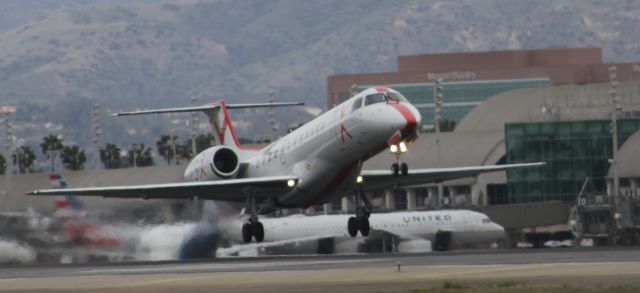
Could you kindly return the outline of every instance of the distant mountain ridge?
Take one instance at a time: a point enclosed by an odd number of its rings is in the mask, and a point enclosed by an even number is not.
[[[302,96],[317,105],[323,105],[326,78],[328,74],[386,71],[394,70],[396,55],[429,52],[468,51],[563,46],[602,46],[608,61],[640,60],[640,34],[637,29],[640,19],[640,2],[634,1],[391,1],[370,0],[340,1],[251,0],[185,1],[174,3],[141,2],[129,5],[111,5],[95,0],[98,5],[60,13],[0,34],[0,97],[3,101],[30,99],[41,100],[86,97],[117,106],[156,104],[175,104],[171,99],[199,96],[217,96],[232,99],[263,97],[270,89],[291,97]]]
[[[59,0],[49,8],[44,1],[10,1],[16,19],[12,24],[14,28],[0,32],[0,102],[4,104],[27,103],[75,103],[88,100],[113,109],[185,105],[191,96],[205,102],[224,98],[233,102],[264,100],[270,90],[276,91],[280,100],[305,100],[309,105],[325,106],[327,74],[394,71],[397,55],[437,52],[556,47],[603,47],[606,61],[640,61],[640,1],[589,1],[571,0],[497,1],[433,1],[333,0],[311,1],[283,0],[190,0],[162,3],[155,1],[117,2],[98,0]],[[49,14],[43,18],[33,17],[34,13]],[[29,15],[19,18],[21,11]],[[15,28],[21,20],[26,23]]]

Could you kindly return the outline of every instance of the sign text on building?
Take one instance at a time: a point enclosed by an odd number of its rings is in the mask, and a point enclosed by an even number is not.
[[[454,71],[450,71],[452,72],[434,73],[427,73],[427,79],[430,80],[442,79],[445,80],[473,80],[477,77],[475,72],[470,72],[466,71],[464,72]]]

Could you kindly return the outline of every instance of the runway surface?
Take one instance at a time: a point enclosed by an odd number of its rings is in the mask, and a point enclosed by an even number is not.
[[[444,280],[454,280],[462,282],[484,282],[508,280],[551,284],[604,285],[628,284],[640,287],[640,249],[572,249],[517,250],[489,250],[420,254],[392,254],[333,256],[312,256],[237,258],[189,262],[171,262],[42,266],[12,266],[0,268],[0,292],[122,292],[305,292],[371,292],[385,290],[398,290],[441,285]],[[401,263],[401,272],[397,272],[397,263]]]

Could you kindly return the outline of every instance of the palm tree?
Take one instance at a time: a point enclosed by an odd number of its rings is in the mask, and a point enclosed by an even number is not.
[[[5,157],[1,154],[0,155],[0,174],[4,175],[6,172],[6,161]]]
[[[40,145],[43,154],[48,158],[50,158],[49,155],[49,151],[51,151],[62,150],[63,146],[62,141],[64,140],[60,139],[57,135],[50,134],[50,135],[43,137],[42,143]]]
[[[18,173],[24,173],[28,170],[30,172],[34,172],[33,168],[35,160],[36,160],[36,156],[32,149],[28,146],[22,146],[15,151],[12,155],[12,159],[14,164],[18,166]]]
[[[145,148],[145,144],[133,144],[129,149],[127,153],[127,160],[130,166],[134,166],[141,167],[150,166],[154,165],[153,157],[151,148]],[[135,164],[133,163],[135,158]]]
[[[80,150],[76,144],[72,146],[64,146],[62,150],[61,158],[64,165],[67,169],[72,170],[79,170],[83,169],[83,165],[86,160],[86,156],[84,150]]]
[[[197,153],[199,153],[212,146],[213,146],[214,140],[214,136],[210,133],[205,134],[201,134],[196,137],[196,147]]]
[[[108,143],[100,149],[100,161],[102,162],[106,169],[115,169],[121,167],[121,157],[120,153],[121,149],[113,144]]]
[[[42,152],[46,157],[47,158],[51,160],[51,170],[53,173],[54,169],[54,162],[55,156],[50,156],[50,152],[63,150],[62,149],[63,147],[62,143],[62,139],[61,139],[56,135],[50,134],[50,135],[43,137],[43,141],[40,145]]]
[[[175,157],[174,150],[174,149],[171,143],[175,143],[178,139],[177,136],[163,135],[161,137],[156,143],[158,153],[166,160],[168,165],[171,165],[171,160]],[[177,152],[178,145],[175,146],[175,151]]]
[[[176,151],[178,155],[181,159],[189,160],[193,157],[191,143],[191,139],[186,139],[183,144],[178,144],[176,147]]]

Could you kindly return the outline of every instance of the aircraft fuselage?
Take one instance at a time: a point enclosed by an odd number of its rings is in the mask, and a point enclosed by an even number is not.
[[[372,88],[355,96],[326,112],[259,151],[238,149],[240,161],[244,163],[246,167],[237,177],[244,178],[294,174],[299,179],[295,187],[285,194],[268,196],[276,198],[279,204],[285,206],[306,207],[330,201],[344,196],[346,191],[353,186],[362,166],[362,162],[387,148],[392,138],[409,142],[417,137],[417,129],[420,124],[421,117],[417,109],[410,104],[399,93],[387,88]],[[185,178],[196,181],[202,165],[196,157],[185,171]]]

